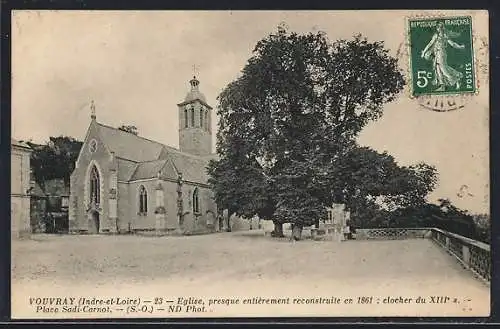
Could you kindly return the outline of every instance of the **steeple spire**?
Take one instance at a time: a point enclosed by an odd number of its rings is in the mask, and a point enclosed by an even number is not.
[[[94,100],[92,100],[90,105],[91,113],[91,118],[92,120],[96,120],[96,116],[95,105]]]

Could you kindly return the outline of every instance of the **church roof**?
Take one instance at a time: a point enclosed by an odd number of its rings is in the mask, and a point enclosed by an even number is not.
[[[183,180],[192,182],[196,182],[207,183],[208,179],[207,167],[208,161],[203,158],[180,152],[169,152],[169,156],[172,161],[177,173],[182,173]]]
[[[118,180],[123,181],[130,181],[137,167],[138,163],[132,161],[119,158],[117,159],[118,167],[117,173],[118,179]]]
[[[163,177],[177,179],[179,173],[181,173],[184,180],[197,183],[207,183],[208,177],[206,166],[213,155],[203,156],[199,156],[186,153],[172,147],[111,127],[97,123],[102,140],[106,147],[118,157],[118,179],[122,181],[131,181],[143,179],[154,178],[161,172]]]
[[[135,180],[151,178],[156,177],[157,175],[162,169],[167,164],[168,160],[163,159],[161,160],[156,160],[137,164],[136,168],[133,174],[130,179],[131,181]]]
[[[156,178],[161,171],[161,177],[167,177],[175,180],[181,172],[183,180],[198,183],[207,183],[208,179],[207,169],[206,169],[208,162],[206,159],[177,151],[169,149],[163,159],[145,162],[137,163],[134,171],[128,180],[131,181],[152,178]]]
[[[196,100],[200,100],[206,103],[206,98],[204,94],[198,90],[191,90],[186,96],[184,100],[184,102],[188,102]]]
[[[150,161],[158,158],[165,145],[121,130],[98,123],[100,135],[104,143],[110,151],[114,152],[117,157],[138,162]]]
[[[189,92],[187,94],[183,102],[177,105],[181,106],[185,104],[190,103],[197,100],[207,107],[211,109],[212,107],[208,104],[205,96],[199,89],[199,85],[200,81],[194,76],[190,81],[191,88]]]

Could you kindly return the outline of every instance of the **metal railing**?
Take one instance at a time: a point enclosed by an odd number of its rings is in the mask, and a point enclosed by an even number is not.
[[[490,245],[456,234],[439,229],[434,228],[431,229],[432,239],[434,241],[458,259],[464,266],[472,271],[477,275],[490,283],[491,277],[491,252]]]
[[[356,229],[356,240],[389,240],[419,238],[429,238],[453,256],[465,267],[484,280],[490,283],[491,277],[491,258],[490,245],[456,234],[436,228],[376,228],[372,229]]]

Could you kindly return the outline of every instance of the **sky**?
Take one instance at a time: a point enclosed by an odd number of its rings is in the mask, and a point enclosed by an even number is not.
[[[189,81],[195,72],[200,82],[200,89],[214,108],[218,105],[216,98],[226,85],[235,79],[250,57],[255,44],[283,23],[294,32],[324,31],[331,40],[351,38],[359,32],[371,41],[383,41],[392,55],[397,56],[405,76],[408,70],[406,18],[437,15],[430,11],[380,11],[96,11],[14,11],[12,19],[12,136],[17,139],[46,142],[50,136],[67,135],[83,140],[90,121],[90,102],[94,99],[98,122],[117,127],[125,123],[137,126],[140,135],[173,146],[178,147],[178,105],[189,90]],[[478,93],[465,99],[465,108],[455,111],[440,113],[423,108],[405,89],[394,102],[385,106],[383,117],[365,128],[359,139],[360,144],[391,153],[402,166],[422,161],[435,166],[439,173],[439,185],[429,197],[431,203],[442,197],[448,198],[461,208],[474,212],[489,213],[489,101],[487,72],[478,72]],[[479,39],[488,41],[488,17],[485,11],[439,11],[439,15],[472,15],[475,41],[476,64],[488,65],[488,57],[481,52]],[[217,120],[213,120],[214,142]]]

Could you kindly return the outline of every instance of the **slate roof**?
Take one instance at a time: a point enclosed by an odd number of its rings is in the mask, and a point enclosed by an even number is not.
[[[118,179],[122,181],[131,181],[143,179],[156,178],[161,171],[162,177],[177,179],[179,173],[182,173],[183,179],[187,181],[198,183],[207,183],[208,177],[206,167],[209,160],[215,156],[211,155],[202,157],[182,152],[172,147],[129,133],[98,123],[97,123],[102,141],[110,151],[114,152],[118,162]]]
[[[118,168],[117,172],[118,178],[118,180],[123,181],[129,181],[134,173],[137,167],[138,163],[136,162],[131,161],[118,158],[117,160]]]
[[[130,180],[135,180],[151,178],[156,177],[156,176],[162,169],[166,164],[169,160],[153,160],[155,161],[145,162],[137,164],[136,168]]]
[[[183,180],[194,182],[199,182],[206,183],[208,180],[207,168],[208,161],[203,158],[180,152],[170,151],[169,155],[178,173],[181,172]]]
[[[192,90],[185,96],[184,102],[190,102],[194,100],[200,100],[206,103],[206,99],[205,95],[198,90],[196,89]]]
[[[115,156],[130,160],[137,162],[141,162],[154,160],[158,158],[164,146],[163,144],[114,128],[98,123],[100,135],[104,143],[110,151],[114,152]]]

